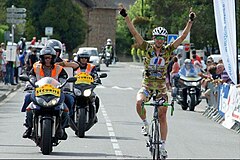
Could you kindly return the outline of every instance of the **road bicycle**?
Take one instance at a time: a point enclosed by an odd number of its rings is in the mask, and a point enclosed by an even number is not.
[[[161,107],[167,107],[171,106],[171,116],[173,116],[174,108],[174,100],[171,101],[171,103],[167,103],[165,99],[162,97],[159,99],[156,98],[158,91],[154,91],[152,98],[153,100],[151,103],[147,102],[148,103],[143,102],[142,105],[142,110],[145,105],[149,106],[153,106],[154,108],[153,114],[153,118],[150,124],[147,144],[146,146],[149,147],[149,151],[150,151],[153,158],[153,160],[166,159],[167,157],[161,154],[160,151],[160,135],[159,137],[160,131],[159,133],[160,127],[158,115],[158,108]]]

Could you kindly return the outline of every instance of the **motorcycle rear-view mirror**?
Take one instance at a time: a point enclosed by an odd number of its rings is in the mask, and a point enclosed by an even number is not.
[[[107,76],[107,74],[105,73],[101,73],[99,77],[102,78],[106,78]]]
[[[67,79],[67,82],[74,82],[78,79],[75,77],[71,77]]]
[[[29,77],[25,75],[20,75],[19,78],[21,81],[29,81]]]

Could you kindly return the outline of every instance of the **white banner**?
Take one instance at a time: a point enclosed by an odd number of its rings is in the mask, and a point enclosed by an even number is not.
[[[214,4],[214,10],[216,27],[218,43],[219,45],[220,51],[224,65],[225,68],[229,76],[234,83],[235,84],[237,84],[237,64],[236,35],[236,26],[235,5],[235,0],[213,0]]]

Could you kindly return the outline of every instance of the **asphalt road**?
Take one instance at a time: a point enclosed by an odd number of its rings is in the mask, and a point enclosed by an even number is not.
[[[23,139],[22,134],[25,129],[22,125],[24,121],[25,113],[21,113],[20,110],[24,97],[23,89],[21,88],[15,92],[11,93],[4,101],[0,102],[0,158],[7,158],[14,159],[16,158],[31,159],[35,158],[40,159],[151,159],[150,154],[146,146],[146,137],[141,135],[141,122],[135,111],[135,100],[136,94],[141,84],[142,66],[131,63],[118,63],[115,65],[111,65],[107,68],[102,64],[101,72],[107,73],[108,77],[102,80],[103,85],[96,88],[96,92],[99,96],[101,101],[101,106],[98,115],[98,123],[91,128],[86,134],[86,137],[81,139],[75,136],[74,132],[69,128],[67,132],[69,136],[66,141],[62,141],[59,145],[55,147],[51,155],[42,155],[38,147],[35,146],[34,142],[28,139]],[[170,111],[168,114],[168,124],[169,128],[168,133],[167,148],[170,159],[198,159],[202,158],[211,159],[217,159],[221,158],[236,159],[240,159],[240,135],[201,115],[206,105],[204,101],[198,105],[195,112],[183,111],[179,105],[175,105],[175,109],[174,116],[170,116]],[[151,120],[152,108],[147,108],[149,121]]]

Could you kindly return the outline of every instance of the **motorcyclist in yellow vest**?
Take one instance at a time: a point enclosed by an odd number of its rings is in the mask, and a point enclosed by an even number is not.
[[[55,50],[51,47],[44,47],[40,52],[40,61],[35,63],[34,62],[33,69],[29,72],[29,77],[32,82],[35,82],[39,80],[44,77],[51,77],[61,82],[65,81],[68,77],[66,72],[65,71],[62,66],[55,64],[56,58],[56,54]],[[27,109],[28,105],[31,103],[31,98],[30,100],[31,93],[29,93],[25,95],[24,103],[21,111],[24,112],[26,111],[26,117],[25,124],[24,124],[27,128],[23,135],[23,138],[30,138],[32,130],[32,125],[33,115],[31,111]],[[67,135],[64,128],[68,127],[69,113],[68,107],[65,105],[64,111],[62,115],[62,128],[64,133],[63,137],[58,138],[63,140],[67,139]]]
[[[97,71],[95,65],[94,65],[90,63],[89,62],[90,57],[89,53],[85,52],[81,52],[83,53],[77,53],[77,61],[79,65],[79,67],[75,72],[75,74],[82,72],[85,72],[91,75],[96,83],[100,83],[101,85],[101,81],[99,77],[98,76]],[[98,112],[99,108],[99,99],[97,95],[96,97],[95,103],[96,105],[96,113]]]
[[[107,39],[107,41],[104,51],[105,49],[105,54],[106,52],[110,53],[111,57],[111,62],[113,62],[114,58],[114,49],[113,48],[111,39]]]

